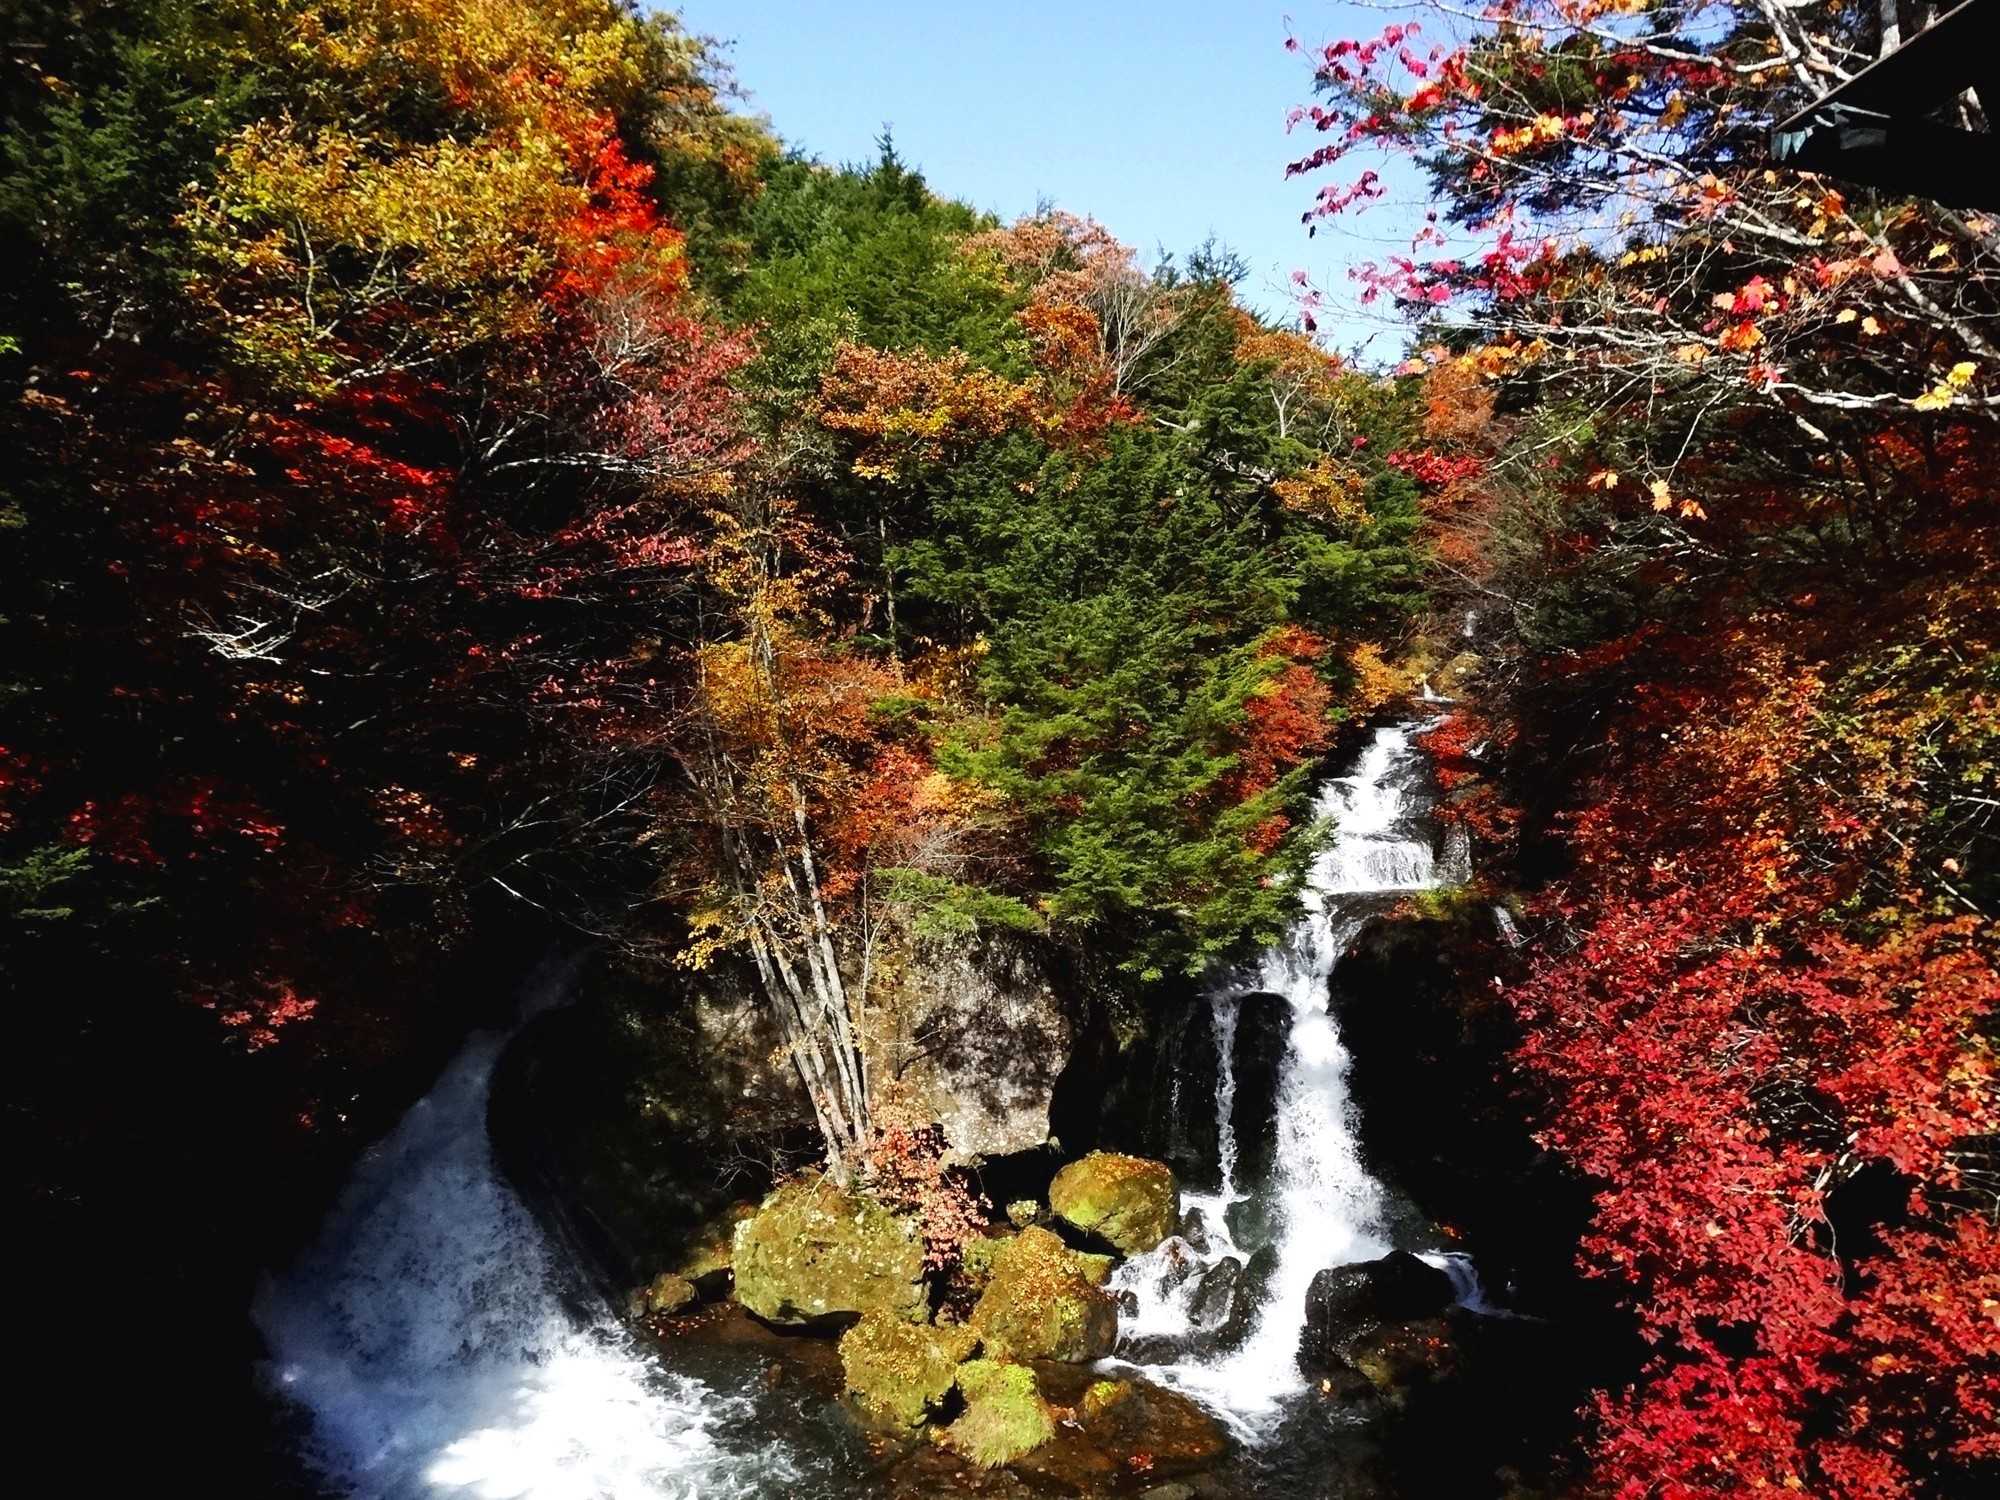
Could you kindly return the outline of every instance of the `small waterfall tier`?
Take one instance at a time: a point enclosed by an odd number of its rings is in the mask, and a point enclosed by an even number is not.
[[[1272,1431],[1287,1397],[1305,1388],[1296,1359],[1308,1288],[1315,1274],[1325,1267],[1380,1257],[1392,1248],[1381,1227],[1381,1188],[1362,1167],[1346,1085],[1348,1056],[1328,1004],[1333,968],[1386,895],[1432,888],[1463,876],[1470,850],[1448,841],[1441,855],[1429,813],[1429,781],[1422,753],[1411,741],[1424,725],[1404,724],[1378,729],[1351,774],[1331,779],[1321,788],[1316,811],[1333,822],[1334,835],[1308,873],[1300,919],[1286,940],[1246,971],[1226,975],[1211,991],[1219,1059],[1218,1120],[1223,1178],[1218,1194],[1188,1194],[1186,1204],[1200,1212],[1202,1228],[1192,1241],[1178,1237],[1120,1267],[1113,1284],[1132,1308],[1121,1327],[1121,1358],[1142,1364],[1147,1374],[1201,1399],[1252,1442]],[[1239,994],[1276,993],[1290,1005],[1289,1032],[1278,1084],[1275,1161],[1268,1184],[1240,1184],[1233,1120],[1236,1089],[1232,1060]],[[1231,1277],[1264,1290],[1248,1326],[1220,1326],[1231,1300],[1206,1293],[1212,1273],[1232,1258],[1242,1269]],[[1470,1269],[1453,1265],[1454,1281]]]

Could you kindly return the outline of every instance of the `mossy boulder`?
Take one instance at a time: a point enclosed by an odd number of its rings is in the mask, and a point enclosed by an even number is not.
[[[992,1242],[990,1278],[969,1320],[992,1352],[1010,1359],[1082,1362],[1110,1354],[1117,1336],[1117,1302],[1101,1289],[1112,1268],[1108,1257],[1088,1256],[1072,1250],[1050,1231],[1031,1227],[1011,1240]]]
[[[979,1349],[979,1337],[969,1329],[919,1325],[894,1316],[872,1314],[864,1317],[843,1335],[838,1346],[847,1390],[865,1419],[891,1429],[915,1429],[941,1410],[954,1387],[960,1366]]]
[[[734,1230],[732,1253],[735,1299],[765,1323],[825,1330],[845,1326],[870,1312],[914,1323],[928,1321],[929,1294],[925,1279],[924,1246],[915,1226],[869,1198],[846,1192],[825,1178],[802,1178],[782,1186]]]
[[[732,1205],[721,1214],[701,1225],[690,1238],[686,1249],[672,1268],[672,1272],[692,1283],[699,1295],[705,1299],[719,1298],[729,1290],[733,1269],[734,1232],[737,1226],[758,1212],[758,1204],[744,1201]]]
[[[1172,1171],[1164,1163],[1112,1153],[1093,1152],[1058,1171],[1048,1191],[1051,1212],[1075,1228],[1102,1238],[1127,1256],[1150,1251],[1177,1232],[1181,1216],[1179,1188]]]
[[[683,1311],[699,1299],[693,1282],[682,1276],[671,1273],[663,1273],[633,1294],[631,1305],[634,1316],[669,1316]]]
[[[955,1384],[966,1402],[964,1412],[943,1432],[943,1443],[968,1460],[986,1469],[1002,1466],[1026,1456],[1056,1436],[1053,1414],[1040,1393],[1033,1373],[1027,1366],[980,1358],[958,1367]]]

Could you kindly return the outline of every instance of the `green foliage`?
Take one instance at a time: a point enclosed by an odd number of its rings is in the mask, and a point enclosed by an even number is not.
[[[75,916],[76,911],[63,889],[84,876],[89,868],[88,850],[58,845],[47,845],[28,850],[13,862],[0,862],[0,912],[15,921],[40,922],[58,921]]]
[[[963,240],[992,223],[965,205],[932,196],[920,175],[904,166],[885,137],[880,158],[873,166],[834,169],[796,155],[774,165],[749,221],[755,261],[730,299],[734,316],[761,326],[766,346],[755,379],[778,390],[811,390],[838,341],[851,338],[883,349],[963,350],[981,364],[1004,359],[1015,334],[1011,319],[1016,301],[997,269],[964,254]]]
[[[0,92],[0,237],[33,249],[24,271],[0,289],[0,317],[22,329],[46,323],[58,305],[68,305],[86,319],[121,321],[128,332],[142,323],[151,303],[168,296],[184,262],[173,226],[187,188],[212,175],[218,142],[252,110],[259,90],[211,9],[183,0],[144,0],[134,5],[92,5],[80,24],[67,5],[34,5],[8,23],[12,36],[50,39]]]
[[[1040,932],[1046,927],[1040,916],[1018,898],[988,888],[963,883],[925,871],[904,867],[881,872],[888,883],[888,901],[911,908],[910,926],[917,937],[941,941],[964,941],[985,931]]]

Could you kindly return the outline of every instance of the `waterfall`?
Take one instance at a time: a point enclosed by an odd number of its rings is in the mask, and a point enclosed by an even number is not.
[[[1217,1201],[1225,1205],[1233,1196],[1237,1149],[1234,1121],[1234,1106],[1236,1091],[1233,1058],[1239,1008],[1235,997],[1219,989],[1212,997],[1213,1033],[1218,1062],[1218,1084],[1216,1102],[1218,1153],[1221,1184]]]
[[[1137,1301],[1120,1334],[1128,1352],[1143,1353],[1166,1342],[1174,1357],[1145,1365],[1146,1373],[1201,1399],[1252,1441],[1267,1434],[1286,1397],[1306,1386],[1296,1358],[1308,1286],[1322,1268],[1379,1257],[1392,1248],[1380,1226],[1381,1190],[1361,1164],[1346,1084],[1348,1056],[1328,1006],[1332,970],[1385,894],[1431,888],[1469,865],[1469,845],[1449,843],[1441,862],[1426,827],[1421,754],[1410,742],[1419,725],[1397,725],[1378,729],[1351,775],[1331,779],[1320,791],[1317,811],[1334,822],[1335,834],[1307,875],[1302,915],[1285,941],[1261,957],[1251,974],[1228,976],[1214,991],[1219,1073],[1217,1107],[1224,1145],[1223,1189],[1219,1195],[1188,1195],[1207,1223],[1206,1250],[1178,1238],[1121,1266],[1113,1285]],[[1232,1349],[1205,1351],[1194,1305],[1202,1274],[1186,1272],[1190,1260],[1206,1270],[1228,1257],[1246,1261],[1225,1222],[1231,1205],[1246,1196],[1235,1180],[1233,1040],[1238,1013],[1233,996],[1250,989],[1274,992],[1288,1001],[1292,1017],[1278,1091],[1276,1159],[1266,1197],[1277,1222],[1268,1285],[1248,1334]],[[1447,1270],[1456,1280],[1470,1268],[1455,1263]]]
[[[555,1247],[496,1168],[485,1129],[491,1076],[507,1035],[483,1032],[471,1038],[431,1090],[362,1160],[314,1244],[291,1270],[261,1287],[252,1313],[271,1354],[265,1374],[312,1421],[307,1459],[344,1494],[378,1500],[449,1496],[477,1500],[702,1500],[767,1493],[789,1478],[778,1460],[725,1454],[717,1433],[749,1419],[749,1401],[658,1370],[603,1308],[578,1313]]]

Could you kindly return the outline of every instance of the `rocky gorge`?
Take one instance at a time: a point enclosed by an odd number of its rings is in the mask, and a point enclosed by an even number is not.
[[[1592,1336],[1568,1280],[1560,1193],[1495,1083],[1472,975],[1508,954],[1489,911],[1451,902],[1453,843],[1429,816],[1429,777],[1408,725],[1377,728],[1321,796],[1340,829],[1313,872],[1301,926],[1289,946],[1168,999],[1155,1026],[1123,1029],[1090,1002],[1087,978],[1026,941],[989,938],[911,968],[912,1024],[871,1051],[924,1119],[950,1101],[944,1180],[959,1181],[978,1215],[939,1242],[933,1206],[810,1165],[809,1116],[764,1011],[724,974],[683,995],[594,981],[587,957],[546,972],[515,1031],[476,1042],[367,1164],[314,1251],[259,1306],[278,1385],[312,1412],[314,1466],[344,1491],[394,1496],[453,1472],[485,1494],[525,1455],[576,1481],[578,1494],[730,1494],[891,1495],[1136,1493],[1169,1497],[1302,1494],[1532,1493],[1545,1441],[1618,1341]],[[438,1400],[438,1425],[414,1441],[405,1415],[389,1442],[354,1410],[413,1387]],[[607,1421],[548,1449],[550,1412],[580,1400]],[[466,1341],[467,1310],[493,1335]],[[434,1336],[437,1363],[410,1367]]]

